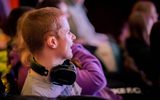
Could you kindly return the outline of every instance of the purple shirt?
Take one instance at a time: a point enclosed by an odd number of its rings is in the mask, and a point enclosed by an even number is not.
[[[95,95],[105,87],[106,87],[106,83],[107,83],[103,72],[102,67],[98,59],[83,47],[83,46],[79,44],[75,44],[72,46],[73,54],[73,59],[77,61],[79,62],[77,63],[79,63],[81,67],[79,69],[77,66],[77,77],[76,81],[82,89],[82,95]]]

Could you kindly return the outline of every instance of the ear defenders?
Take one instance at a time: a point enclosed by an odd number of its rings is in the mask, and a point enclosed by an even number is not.
[[[49,79],[53,84],[60,85],[71,85],[75,82],[76,78],[76,69],[74,64],[69,60],[63,61],[65,62],[61,65],[55,66],[50,70],[50,73],[49,71],[45,69],[45,67],[37,63],[34,58],[32,59],[31,60],[31,66],[32,70],[33,70],[37,73],[43,76],[47,76],[49,73]]]

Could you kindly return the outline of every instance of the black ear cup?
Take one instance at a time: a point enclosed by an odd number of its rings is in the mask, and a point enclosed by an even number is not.
[[[76,78],[76,69],[74,65],[72,64],[68,64],[70,65],[61,65],[57,66],[51,70],[50,75],[50,81],[54,83],[55,84],[60,84],[71,85],[75,82]]]
[[[70,60],[66,60],[62,65],[54,66],[51,70],[49,74],[49,79],[53,84],[60,85],[71,85],[75,82],[76,78],[76,69],[74,64],[73,63],[72,64]],[[37,63],[34,58],[31,60],[31,67],[34,71],[43,76],[47,76],[49,71],[45,69],[45,67]]]

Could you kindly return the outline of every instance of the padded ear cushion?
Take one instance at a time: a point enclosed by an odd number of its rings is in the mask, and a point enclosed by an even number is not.
[[[74,65],[75,64],[69,63],[65,63],[62,65],[60,65],[53,68],[50,73],[50,81],[54,83],[55,84],[60,84],[71,85],[75,82],[76,78],[76,69]]]

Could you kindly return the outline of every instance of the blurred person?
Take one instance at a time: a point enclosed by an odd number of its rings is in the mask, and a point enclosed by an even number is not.
[[[149,36],[152,27],[155,22],[157,22],[158,18],[158,15],[156,7],[152,1],[139,1],[135,3],[132,9],[132,12],[138,12],[143,13],[144,16],[146,20],[145,24],[146,22],[147,32]]]
[[[131,84],[132,83],[135,85],[139,85],[137,86],[141,85],[139,84],[148,83],[148,81],[150,85],[150,83],[147,78],[146,77],[145,73],[136,66],[138,65],[136,65],[134,60],[130,55],[127,50],[126,45],[126,41],[130,36],[129,23],[127,22],[126,21],[122,27],[121,32],[121,33],[118,38],[119,48],[121,52],[120,51],[121,55],[121,64],[123,67],[122,74],[121,72],[122,76],[124,74],[123,78],[124,77],[128,77],[128,79],[127,79],[129,83],[130,86]],[[139,82],[134,83],[134,82],[131,82],[130,78],[132,78],[133,80],[133,78],[138,81],[142,83],[138,84],[137,83]]]
[[[84,5],[84,1],[86,0],[65,0],[66,4],[67,2],[68,7],[68,11],[70,16],[69,19],[69,23],[71,27],[71,31],[76,34],[77,37],[80,37],[78,38],[83,40],[82,41],[88,44],[96,46],[100,45],[101,43],[106,41],[108,39],[106,35],[99,33],[96,32],[93,25],[92,25],[87,16],[86,11]]]
[[[130,57],[132,57],[134,61],[136,66],[137,66],[140,71],[144,72],[148,80],[149,76],[149,72],[151,67],[150,62],[150,53],[149,42],[149,38],[147,29],[146,24],[146,19],[145,19],[143,14],[139,12],[133,12],[130,16],[128,22],[129,26],[130,36],[127,38],[126,43],[126,49]],[[149,85],[153,84],[149,81],[146,83]]]
[[[127,45],[126,43],[127,51],[130,57],[132,57],[135,63],[139,70],[142,74],[142,75],[146,77],[145,80],[148,80],[148,83],[147,81],[145,82],[151,85],[152,84],[151,80],[152,74],[153,72],[151,71],[152,69],[150,62],[150,47],[149,49],[150,43],[149,37],[150,35],[151,29],[154,23],[157,22],[158,18],[157,9],[156,11],[156,6],[150,1],[137,1],[133,6],[131,14],[129,20],[129,25],[130,35],[131,35],[127,40]],[[133,51],[135,50],[138,50],[138,52]]]
[[[115,42],[113,37],[111,35],[101,34],[103,33],[98,33],[96,32],[94,27],[89,20],[87,16],[86,10],[84,6],[84,4],[85,0],[65,0],[68,6],[68,12],[70,16],[68,19],[71,27],[71,31],[76,34],[77,38],[78,37],[77,41],[82,43],[83,44],[96,47],[97,48],[95,54],[102,62],[105,68],[109,72],[119,72],[120,70],[119,65],[118,67],[119,60],[118,62],[119,51],[117,51],[117,46]]]
[[[62,66],[63,62],[67,59],[71,59],[73,55],[72,52],[71,47],[73,43],[73,41],[76,37],[70,31],[70,29],[65,14],[59,10],[55,8],[47,7],[48,8],[44,8],[31,11],[27,13],[23,16],[19,32],[21,31],[24,42],[25,43],[27,48],[26,49],[31,53],[31,57],[29,67],[30,65],[31,69],[29,69],[28,74],[21,92],[22,95],[31,95],[48,97],[53,98],[57,97],[61,95],[64,96],[79,95],[81,91],[81,89],[74,81],[75,76],[74,71],[76,74],[74,67],[70,65],[71,69],[69,70],[64,70]],[[61,80],[61,78],[69,78],[69,80]],[[61,74],[57,73],[56,74],[56,70],[61,72]],[[70,62],[64,62],[68,64]],[[59,79],[58,81],[59,77],[61,77],[60,80]],[[62,72],[60,69],[62,68]],[[65,72],[68,71],[70,72]],[[54,76],[57,75],[59,76]]]

